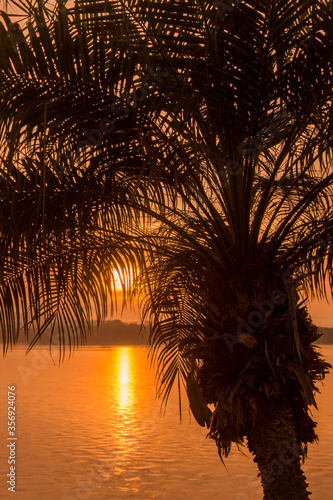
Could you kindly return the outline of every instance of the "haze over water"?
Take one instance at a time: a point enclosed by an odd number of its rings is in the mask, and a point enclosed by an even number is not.
[[[214,442],[205,438],[206,430],[199,427],[189,415],[187,403],[184,399],[183,420],[180,426],[177,393],[172,395],[165,415],[160,413],[160,405],[155,399],[154,371],[149,368],[144,347],[89,348],[81,349],[59,367],[55,356],[55,367],[46,349],[37,349],[25,357],[25,349],[17,348],[0,361],[0,428],[1,434],[0,457],[0,498],[13,498],[13,493],[7,492],[6,477],[9,467],[7,463],[7,385],[15,385],[17,396],[17,476],[15,500],[53,499],[57,500],[90,499],[189,499],[219,498],[229,500],[256,500],[262,498],[262,491],[257,474],[257,468],[247,450],[243,449],[246,456],[239,453],[235,447],[225,462],[227,469],[220,462]],[[319,412],[313,410],[318,426],[319,444],[309,445],[308,459],[303,467],[313,493],[312,500],[328,498],[333,488],[333,376],[329,374],[318,398]],[[333,346],[323,346],[323,353],[328,361],[333,363]]]

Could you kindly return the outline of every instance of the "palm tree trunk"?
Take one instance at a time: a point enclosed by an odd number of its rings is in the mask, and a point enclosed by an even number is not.
[[[306,491],[308,484],[301,468],[300,463],[301,448],[296,436],[292,412],[290,408],[274,406],[265,412],[259,412],[248,433],[248,447],[251,453],[255,455],[254,461],[257,462],[260,473],[264,494],[264,500],[304,500],[308,499],[311,492]]]

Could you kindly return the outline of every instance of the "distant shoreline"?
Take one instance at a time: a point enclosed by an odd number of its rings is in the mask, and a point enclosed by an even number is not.
[[[319,327],[319,329],[323,334],[316,342],[316,344],[321,345],[332,345],[333,343],[333,328],[321,327]]]
[[[87,337],[86,342],[80,343],[74,347],[108,347],[131,346],[146,346],[149,332],[148,325],[144,325],[139,336],[141,325],[138,323],[126,323],[119,320],[109,320],[101,324],[98,330],[94,328],[91,335]],[[320,346],[325,345],[333,345],[333,328],[319,327],[320,331],[324,334],[314,343]],[[50,335],[47,329],[42,338],[36,343],[36,347],[44,347],[50,345]],[[21,339],[15,344],[15,348],[21,346],[27,348],[33,338],[32,334],[27,341],[26,337]],[[51,343],[54,348],[57,344],[57,334],[54,334],[54,342]],[[0,338],[0,344],[3,344],[1,336]],[[65,348],[70,347],[66,343]]]

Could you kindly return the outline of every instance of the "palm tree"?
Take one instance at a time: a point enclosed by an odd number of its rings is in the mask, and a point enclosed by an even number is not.
[[[332,2],[323,0],[220,2],[182,1],[79,1],[69,10],[61,2],[53,12],[24,0],[20,2],[31,22],[28,31],[3,14],[1,29],[0,104],[3,169],[1,174],[2,242],[1,326],[8,331],[7,345],[16,340],[21,323],[35,325],[37,338],[49,324],[76,339],[84,334],[92,302],[101,319],[105,313],[106,295],[112,292],[112,267],[140,269],[136,286],[143,302],[143,317],[151,319],[150,352],[159,362],[158,377],[160,392],[166,402],[173,383],[185,381],[194,418],[209,429],[209,436],[216,441],[221,458],[228,455],[232,443],[247,442],[260,471],[265,499],[304,499],[310,497],[299,460],[306,455],[307,445],[317,439],[309,408],[315,404],[316,381],[323,379],[329,367],[314,345],[320,334],[307,313],[306,300],[312,296],[324,297],[332,285],[331,233],[333,226],[331,145],[332,57]]]

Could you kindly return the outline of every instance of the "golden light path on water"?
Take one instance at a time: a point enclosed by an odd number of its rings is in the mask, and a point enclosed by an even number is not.
[[[159,406],[155,400],[154,375],[147,364],[146,354],[142,348],[136,349],[127,345],[110,350],[106,350],[104,354],[104,361],[100,368],[103,395],[101,394],[99,404],[103,409],[102,417],[107,426],[105,436],[109,436],[107,441],[112,443],[113,455],[117,457],[113,472],[118,481],[124,484],[119,488],[124,492],[128,487],[124,478],[133,459],[133,455],[140,454],[140,445],[149,437],[156,426],[156,418],[160,417]]]
[[[133,378],[133,366],[132,368],[133,360],[131,354],[132,351],[127,347],[120,347],[116,353],[115,368],[117,375],[118,382],[116,387],[117,387],[116,399],[117,399],[119,406],[119,411],[124,412],[130,405],[133,401],[134,397],[133,393],[134,389]]]

